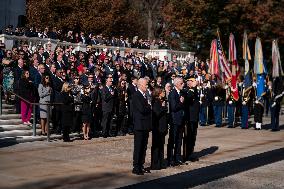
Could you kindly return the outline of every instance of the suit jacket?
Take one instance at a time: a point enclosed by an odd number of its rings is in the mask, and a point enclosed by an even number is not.
[[[102,111],[105,112],[112,112],[114,107],[115,95],[117,94],[112,95],[108,87],[106,86],[105,86],[101,89],[102,105]],[[115,92],[113,88],[112,90]]]
[[[146,131],[150,131],[152,127],[151,114],[152,114],[151,107],[148,103],[147,98],[146,100],[140,91],[138,91],[133,95],[132,102],[134,108],[133,109],[133,116],[134,130]]]
[[[180,96],[175,88],[169,93],[169,104],[170,108],[171,120],[174,125],[182,125],[184,118],[184,107],[183,103],[180,102]]]
[[[14,84],[13,82],[14,88],[14,92],[15,90],[16,94],[19,89],[19,80],[21,79],[22,71],[23,73],[23,68],[20,68],[18,65],[14,70]]]
[[[38,87],[41,82],[42,77],[38,70],[33,66],[30,66],[29,73],[30,71],[30,78],[36,88],[38,88]]]
[[[153,130],[153,131],[155,130],[162,133],[166,133],[167,131],[167,124],[168,126],[167,117],[167,113],[168,109],[167,106],[163,107],[162,104],[163,103],[159,100],[154,100],[153,105],[152,112]]]

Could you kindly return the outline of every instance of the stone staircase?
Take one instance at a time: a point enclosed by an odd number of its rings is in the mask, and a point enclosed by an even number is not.
[[[0,115],[0,147],[7,146],[14,144],[26,142],[40,141],[47,140],[47,136],[40,136],[41,131],[40,126],[38,123],[36,126],[36,136],[33,136],[33,132],[32,125],[26,125],[22,124],[21,116],[20,114],[16,114],[15,110],[15,106],[13,105],[6,104],[4,100],[2,100],[2,115]],[[50,139],[62,139],[62,135],[52,135],[51,134]],[[69,135],[72,136],[74,135]]]

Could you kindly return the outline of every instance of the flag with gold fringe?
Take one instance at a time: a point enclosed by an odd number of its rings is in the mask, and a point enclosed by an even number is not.
[[[272,43],[272,62],[273,66],[272,73],[272,77],[274,78],[283,76],[283,72],[281,62],[279,49],[278,45],[278,41],[277,40],[273,40]]]
[[[237,79],[239,75],[239,66],[237,60],[237,55],[235,41],[234,35],[231,32],[229,39],[229,61],[231,62],[232,66],[232,71],[231,73],[232,77],[231,82],[232,94],[235,101],[237,101],[239,99],[239,95],[237,85]]]
[[[259,37],[257,37],[255,45],[255,49],[254,64],[254,72],[257,76],[257,97],[258,99],[262,97],[265,93],[265,74],[266,72],[263,60],[263,53],[262,48],[261,41]]]
[[[217,41],[215,38],[214,41],[213,39],[211,43],[210,56],[210,61],[209,70],[210,74],[214,75],[219,76],[220,72],[218,62],[218,58],[217,45]]]

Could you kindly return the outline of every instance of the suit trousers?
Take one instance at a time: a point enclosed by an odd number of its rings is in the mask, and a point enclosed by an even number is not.
[[[167,148],[167,156],[168,162],[177,161],[182,161],[181,154],[182,139],[183,131],[183,126],[181,125],[172,124],[169,131],[169,136]]]
[[[139,130],[134,130],[134,145],[133,162],[133,168],[139,170],[141,170],[142,169],[145,162],[146,153],[148,141],[149,135],[149,131]]]
[[[102,120],[101,125],[102,123],[102,132],[103,136],[109,136],[110,127],[113,115],[113,113],[111,112],[103,112]]]
[[[188,160],[194,151],[194,150],[196,139],[197,134],[198,122],[193,121],[189,121],[187,125],[185,130],[184,143],[183,147],[184,153],[183,153],[185,162],[187,160]]]

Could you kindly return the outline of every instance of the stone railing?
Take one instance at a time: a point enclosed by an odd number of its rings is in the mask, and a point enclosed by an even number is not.
[[[176,56],[178,62],[190,61],[191,63],[194,59],[194,54],[193,52],[181,51],[177,51],[166,49],[145,49],[131,48],[119,47],[100,45],[93,45],[92,48],[93,48],[100,51],[105,49],[112,50],[112,51],[119,50],[122,57],[123,56],[128,52],[131,53],[136,53],[141,52],[147,57],[157,57],[161,60],[164,60],[164,57],[167,56],[168,60],[172,60],[174,55]],[[26,42],[29,44],[29,48],[32,49],[39,45],[43,45],[44,47],[48,44],[52,44],[52,50],[54,50],[58,45],[61,46],[67,46],[71,45],[73,46],[75,51],[81,51],[86,52],[87,48],[87,44],[78,43],[60,42],[62,41],[51,39],[44,39],[36,37],[30,37],[20,36],[8,35],[2,34],[1,36],[0,34],[0,39],[4,44],[5,42],[6,49],[12,49],[13,45],[19,46],[17,45],[24,43],[22,42]]]

